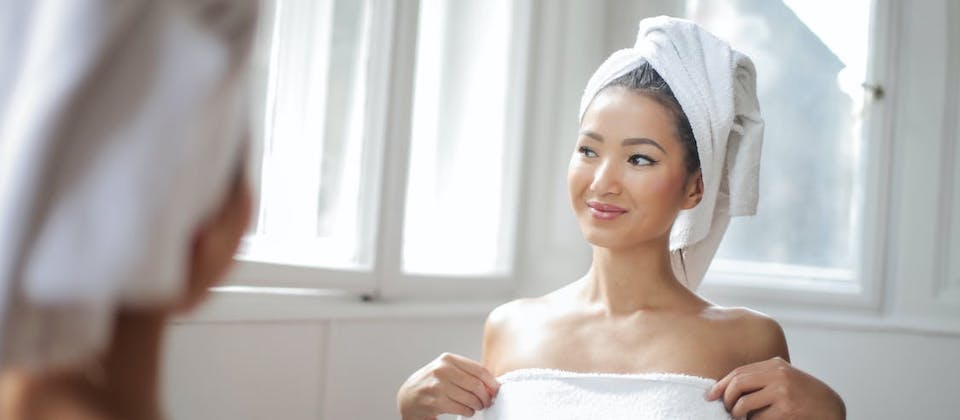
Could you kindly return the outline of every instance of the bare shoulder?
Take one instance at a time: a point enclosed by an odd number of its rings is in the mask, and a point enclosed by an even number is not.
[[[485,325],[485,332],[488,330],[498,331],[508,326],[510,322],[514,320],[519,314],[523,312],[525,308],[528,308],[536,304],[537,299],[525,298],[518,299],[502,304],[495,308],[488,314]]]
[[[712,306],[703,312],[708,319],[722,326],[723,335],[731,340],[731,344],[739,346],[743,364],[778,357],[789,361],[789,354],[784,332],[779,323],[768,315],[743,307],[730,307]]]
[[[483,365],[495,374],[502,373],[526,363],[534,346],[530,345],[529,340],[532,332],[538,332],[537,336],[542,337],[544,333],[554,330],[558,319],[562,318],[565,311],[570,306],[561,304],[562,295],[557,292],[539,297],[518,299],[502,304],[489,313],[484,326],[483,351]]]
[[[108,420],[113,417],[109,416],[103,402],[94,399],[95,391],[87,387],[85,381],[71,380],[76,376],[64,373],[47,377],[11,370],[0,375],[0,419],[60,419],[83,420]]]
[[[528,311],[537,305],[537,299],[519,299],[502,304],[492,310],[488,315],[484,326],[482,360],[482,364],[495,375],[502,371],[505,357],[510,354],[509,348],[513,345],[513,338],[522,328],[521,324],[524,317],[523,313]]]
[[[507,332],[513,327],[524,320],[529,320],[534,313],[540,310],[544,304],[542,296],[541,298],[526,298],[518,299],[502,304],[491,311],[488,315],[485,323],[484,332],[485,336],[489,334],[497,335]]]
[[[569,299],[570,287],[565,287],[551,293],[538,297],[517,299],[498,306],[489,313],[486,320],[484,334],[496,336],[505,334],[517,328],[545,322],[549,319],[558,316],[563,309],[569,309],[570,305],[563,305],[563,299]]]

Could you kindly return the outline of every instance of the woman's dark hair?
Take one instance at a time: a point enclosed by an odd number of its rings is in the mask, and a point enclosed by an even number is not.
[[[644,62],[641,66],[615,79],[606,85],[603,89],[616,86],[626,88],[646,96],[656,101],[673,113],[677,124],[676,131],[686,153],[686,162],[687,171],[691,174],[700,169],[700,162],[695,138],[690,123],[679,102],[666,82],[649,63]]]

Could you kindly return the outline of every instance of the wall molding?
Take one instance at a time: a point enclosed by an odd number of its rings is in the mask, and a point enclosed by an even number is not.
[[[483,320],[490,311],[501,304],[502,300],[468,300],[433,302],[415,301],[385,303],[381,302],[365,302],[343,296],[325,296],[289,293],[228,292],[222,291],[214,294],[210,300],[196,312],[176,318],[170,322],[175,325],[222,324],[318,324],[329,325],[333,323],[356,321],[398,322],[461,319]],[[759,302],[750,306],[771,316],[787,327],[796,326],[827,330],[869,332],[960,338],[960,325],[951,320],[934,317],[912,317],[900,315],[884,315],[866,312],[856,312],[841,308],[830,309],[821,307],[793,308],[768,302],[764,305]]]
[[[827,331],[841,331],[895,335],[906,335],[956,339],[960,339],[960,327],[939,320],[923,319],[890,318],[853,315],[835,315],[827,316],[808,314],[774,314],[773,315],[785,328],[796,327],[817,329]]]

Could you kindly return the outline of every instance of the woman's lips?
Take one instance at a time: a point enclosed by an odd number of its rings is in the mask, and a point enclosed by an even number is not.
[[[613,220],[627,212],[626,209],[614,205],[593,201],[591,201],[586,203],[592,216],[595,218],[603,220]]]

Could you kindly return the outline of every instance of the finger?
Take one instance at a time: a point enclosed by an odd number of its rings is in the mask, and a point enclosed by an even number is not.
[[[499,391],[499,383],[493,375],[485,368],[480,364],[470,359],[457,355],[449,353],[445,353],[444,356],[447,356],[447,361],[481,380],[493,396]]]
[[[753,373],[774,369],[788,363],[778,357],[741,366],[733,370],[713,386],[706,396],[708,400],[715,400],[724,394],[731,381],[737,376],[742,374]]]
[[[492,397],[491,393],[482,381],[476,377],[454,365],[437,372],[438,378],[445,380],[473,395],[480,400],[482,405],[480,408],[484,408],[489,407],[492,403]]]
[[[454,414],[466,417],[471,417],[475,415],[475,410],[456,401],[448,399],[444,399],[435,406],[440,411],[436,414]]]
[[[761,389],[761,390],[741,396],[735,403],[729,411],[734,418],[744,418],[755,411],[763,409],[772,405],[775,400],[775,396],[772,390],[768,389]],[[756,413],[750,419],[757,419],[756,415],[761,413]],[[767,416],[763,416],[769,418],[774,418]]]
[[[743,419],[750,420],[781,420],[787,418],[785,414],[779,408],[774,412],[775,406],[767,406],[754,411],[749,414]]]
[[[453,401],[475,410],[480,410],[486,407],[481,399],[479,398],[471,392],[457,386],[451,386],[445,392],[447,397]]]
[[[762,372],[747,373],[738,375],[732,379],[727,387],[724,391],[723,397],[724,405],[729,412],[738,400],[747,394],[759,391],[772,382],[769,371],[760,371]]]

